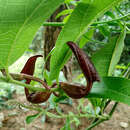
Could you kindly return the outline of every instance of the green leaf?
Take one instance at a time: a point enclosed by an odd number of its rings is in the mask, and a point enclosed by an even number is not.
[[[105,37],[109,37],[110,35],[110,29],[108,25],[106,24],[104,25],[98,26],[98,28],[103,36]]]
[[[92,56],[92,60],[100,76],[111,76],[115,67],[119,60],[122,52],[123,50],[124,44],[124,40],[126,33],[125,28],[122,33],[118,36],[115,36],[111,38],[109,43],[104,46],[103,48],[98,51]]]
[[[59,130],[71,130],[71,128],[70,123],[71,125],[69,117],[67,117],[66,122],[64,126],[65,127],[63,127]]]
[[[42,114],[40,113],[36,113],[38,114],[27,116],[26,119],[26,123],[29,124],[32,122]]]
[[[73,120],[75,123],[75,124],[77,128],[80,124],[80,122],[79,118],[74,117]]]
[[[24,52],[26,50],[33,39],[34,36],[37,31],[42,24],[55,10],[64,0],[32,0],[34,1],[30,0],[0,0],[0,69],[8,66],[15,62]]]
[[[130,105],[130,80],[124,78],[114,77],[103,77],[101,82],[97,83],[96,81],[94,84],[91,91],[87,97],[90,98],[101,98],[115,100],[115,101],[124,103]]]
[[[91,39],[93,35],[94,32],[94,29],[91,29],[89,30],[83,35],[82,38],[80,39],[79,46],[80,48],[83,48],[84,45],[88,42],[90,41],[88,39]],[[88,37],[86,38],[86,37]],[[87,38],[89,38],[87,39]]]
[[[112,18],[113,19],[115,19],[116,18],[114,13],[112,11],[108,11],[104,14]]]
[[[68,4],[70,4],[68,3],[75,1],[73,0],[65,0],[65,2],[63,2]]]
[[[88,98],[88,99],[91,103],[94,108],[101,106],[102,100],[103,99],[97,98]]]
[[[62,95],[64,96],[58,97],[54,97],[54,102],[58,103],[62,101],[63,101],[69,97]]]
[[[67,41],[71,41],[75,42],[88,28],[90,24],[91,25],[96,18],[100,16],[100,15],[104,13],[113,6],[123,0],[87,0],[86,1],[85,3],[79,3],[74,10],[71,15],[69,19],[62,30],[57,40],[56,44],[55,49],[51,58],[50,69],[51,73],[50,74],[50,79],[53,79],[58,78],[58,75],[60,71],[71,55],[71,52],[66,44]]]

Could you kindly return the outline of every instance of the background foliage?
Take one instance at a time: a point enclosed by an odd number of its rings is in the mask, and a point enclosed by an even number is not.
[[[130,60],[129,56],[130,40],[130,28],[129,20],[130,16],[129,9],[129,1],[115,0],[82,0],[78,1],[74,0],[60,0],[56,1],[52,0],[39,0],[35,1],[29,0],[9,0],[0,0],[0,69],[5,68],[8,72],[20,72],[25,63],[27,58],[35,54],[35,50],[40,53],[43,48],[36,49],[38,47],[38,43],[35,41],[34,37],[39,28],[41,27],[40,36],[40,40],[42,40],[42,32],[44,27],[41,25],[48,26],[62,26],[62,29],[58,37],[54,50],[49,54],[51,55],[50,72],[45,73],[44,66],[44,62],[42,59],[38,61],[36,67],[35,76],[39,77],[43,79],[45,78],[50,85],[54,80],[61,81],[66,81],[61,70],[70,57],[71,56],[71,52],[69,48],[66,44],[67,41],[73,41],[77,43],[91,58],[101,78],[101,83],[94,83],[91,92],[84,99],[80,99],[77,109],[79,111],[78,115],[72,112],[68,112],[68,114],[63,114],[59,106],[60,103],[64,103],[72,105],[72,101],[63,91],[59,91],[61,95],[60,97],[56,97],[53,95],[50,97],[48,103],[49,103],[48,108],[44,110],[39,108],[31,107],[31,109],[38,110],[37,114],[28,116],[26,119],[27,125],[33,121],[37,118],[42,116],[45,121],[46,116],[57,118],[66,118],[66,124],[60,130],[71,129],[71,123],[74,121],[77,127],[80,123],[79,119],[83,117],[87,118],[92,117],[96,120],[91,124],[90,128],[110,118],[118,102],[122,102],[126,104],[130,105],[130,82],[129,78],[130,72]],[[3,86],[3,79],[0,86],[0,107],[4,104],[8,108],[5,104],[5,100],[6,101],[14,96],[11,96],[15,93],[13,84]],[[45,22],[59,6],[64,3],[67,8],[59,13],[56,18],[63,16],[65,16],[62,23],[51,23]],[[23,65],[19,67],[16,71],[14,71],[14,66],[10,67],[13,63],[17,61],[24,53],[27,57],[22,58],[25,60],[22,60]],[[116,101],[110,112],[104,117],[104,110],[111,100]],[[83,74],[78,75],[73,81],[79,81],[85,84],[84,81]],[[90,101],[92,107],[82,105],[86,98]],[[39,85],[35,82],[31,82],[31,86],[39,87]],[[56,110],[57,114],[51,113],[47,111],[52,109]],[[22,104],[18,103],[21,106],[29,109],[31,106],[26,106]],[[80,107],[85,114],[80,113]],[[20,82],[14,82],[18,85],[16,86],[20,85]],[[2,73],[0,76],[1,80],[3,78]],[[9,82],[12,80],[5,80],[5,82]],[[74,74],[78,72],[74,70]],[[28,49],[30,44],[31,44],[30,49]],[[41,48],[43,45],[39,45]],[[23,52],[27,51],[26,54]],[[33,41],[33,44],[30,43]],[[43,42],[39,43],[43,44]]]

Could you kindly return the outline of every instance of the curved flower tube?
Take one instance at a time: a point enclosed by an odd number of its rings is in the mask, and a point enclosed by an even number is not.
[[[50,97],[51,93],[52,92],[46,91],[48,92],[37,92],[29,93],[29,92],[28,88],[25,88],[25,94],[28,101],[32,103],[36,103],[34,104],[45,102]],[[33,75],[34,72],[36,59],[39,57],[44,57],[41,55],[35,55],[37,56],[33,56],[29,58],[21,72],[21,73],[31,75]],[[29,84],[30,84],[31,80],[32,79],[26,79],[26,83]]]
[[[74,54],[77,60],[84,75],[86,79],[87,85],[86,87],[78,84],[72,84],[61,82],[60,81],[60,86],[66,93],[66,94],[72,98],[78,99],[83,97],[87,95],[88,95],[88,94],[90,91],[92,87],[94,81],[100,81],[100,79],[96,70],[93,64],[90,60],[88,56],[84,53],[84,51],[79,48],[76,44],[70,41],[68,42],[67,43],[67,44],[70,48]]]

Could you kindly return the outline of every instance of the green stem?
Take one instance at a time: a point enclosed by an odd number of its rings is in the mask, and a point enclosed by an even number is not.
[[[38,91],[43,92],[50,91],[54,92],[57,91],[57,88],[51,88],[51,90],[49,90],[42,88],[38,87],[34,87],[28,84],[23,83],[19,81],[13,79],[9,79],[5,77],[0,77],[0,80],[5,82],[12,83],[16,85],[21,85],[19,86],[25,87],[33,91]]]
[[[39,78],[24,74],[19,75],[21,74],[16,74],[10,73],[12,74],[9,73],[8,68],[3,70],[2,71],[4,76],[7,76],[5,77],[0,77],[0,80],[6,82],[11,83],[22,86],[23,87],[25,87],[33,91],[37,91],[44,92],[50,91],[53,92],[58,91],[58,88],[53,88],[49,89],[45,82],[40,79]],[[38,87],[37,88],[32,86],[28,84],[23,83],[13,79],[17,78],[15,79],[19,78],[17,79],[26,79],[27,78],[41,83],[46,89],[45,89]]]
[[[129,16],[130,14],[129,12],[128,14],[118,18],[106,21],[102,21],[93,23],[92,26],[96,26],[98,24],[111,23],[111,22],[120,20],[125,18]],[[64,26],[66,24],[63,22],[45,22],[44,21],[43,26]],[[129,23],[128,22],[128,24],[129,24]]]
[[[128,17],[130,14],[129,12],[128,15],[126,15],[117,7],[114,8],[118,11],[116,12],[118,12],[122,15],[127,17],[128,20],[130,18]],[[130,31],[130,30],[127,26],[126,27],[126,31],[127,29],[129,33]],[[126,23],[125,23],[125,25],[128,25]]]
[[[130,74],[130,66],[124,74],[124,77],[129,78]]]
[[[78,115],[80,114],[74,115],[61,114],[61,113],[58,115],[48,112],[44,109],[40,107],[39,109],[39,107],[27,106],[23,104],[13,100],[14,101],[8,101],[8,104],[12,104],[19,105],[23,107],[28,109],[33,110],[40,112],[42,112],[42,111],[46,113],[49,117],[54,118],[67,118],[68,116],[72,118],[74,117],[81,118],[86,117],[87,118],[91,118],[95,117],[95,115],[87,114],[83,115],[85,114],[82,114]],[[96,115],[96,117],[98,117],[102,119],[106,119],[109,117],[105,116]]]
[[[8,101],[8,105],[9,104],[13,105],[12,104],[18,105],[22,107],[26,108],[30,110],[34,110],[40,112],[44,110],[41,108],[31,106],[27,106],[23,104],[16,101]]]
[[[105,102],[106,102],[104,107],[99,113],[100,116],[104,111],[111,101],[112,100],[108,100],[107,103],[104,98],[102,102],[102,103]],[[98,121],[99,119],[100,118],[95,118],[93,122],[92,123],[92,124]]]
[[[63,22],[45,22],[44,21],[43,26],[55,26],[53,27],[57,26],[55,27],[59,26],[57,27],[61,26],[64,26],[66,24]]]
[[[124,16],[124,13],[120,11],[120,10],[116,5],[115,8],[117,11],[118,12],[122,15]]]
[[[118,102],[115,102],[115,103],[111,110],[109,114],[110,117],[110,119],[113,114],[118,104]]]
[[[124,68],[124,70],[121,74],[120,76],[124,76],[122,77],[128,76],[126,75],[128,71],[128,70],[130,67],[130,63],[128,63],[128,65],[127,65],[125,70]],[[128,77],[126,77],[126,78],[127,78]]]
[[[127,26],[130,26],[130,22],[125,22]]]
[[[10,76],[9,71],[7,67],[5,70],[6,76],[7,81],[8,80],[12,79],[11,74]]]
[[[63,116],[62,112],[61,112],[58,110],[58,106],[56,106],[56,111],[59,115]]]
[[[130,33],[130,29],[126,26],[126,29],[128,33]]]
[[[101,118],[95,122],[90,125],[86,130],[90,130],[101,123],[105,121],[110,119],[114,112],[118,104],[118,102],[115,102],[115,103],[110,112],[109,113],[109,117],[105,119],[101,119]]]
[[[10,84],[11,83],[22,86],[23,87],[25,87],[33,91],[38,91],[45,92],[47,90],[42,88],[37,87],[37,88],[27,84],[14,80],[10,80]]]
[[[66,4],[67,9],[70,9],[69,5],[66,3],[65,6]]]
[[[129,16],[130,16],[130,13],[128,13],[128,14],[118,18],[106,21],[96,22],[91,25],[94,26],[98,24],[111,23],[111,22],[120,20],[125,18]]]
[[[102,119],[101,119],[99,120],[88,127],[86,130],[90,130],[96,126],[106,120]]]
[[[74,115],[76,114],[72,115],[68,115],[62,114],[61,116],[59,115],[52,114],[49,112],[47,112],[47,114],[49,117],[56,118],[67,118],[69,116],[71,118],[75,117],[78,118],[93,118],[98,117],[103,120],[107,120],[108,118],[108,116],[102,116],[98,115],[94,116],[96,115],[86,114],[82,114],[78,115],[80,114]]]

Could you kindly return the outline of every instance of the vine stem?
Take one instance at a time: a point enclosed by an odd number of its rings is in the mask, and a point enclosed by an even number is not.
[[[118,104],[118,102],[115,102],[115,103],[112,109],[109,114],[110,117],[110,119],[113,114]]]
[[[66,24],[63,22],[45,22],[44,21],[43,26],[55,26],[53,27],[58,26],[64,26]]]
[[[34,110],[40,112],[42,111],[42,108],[31,106],[28,105],[28,106],[24,104],[20,103],[19,102],[15,100],[12,100],[7,102],[9,103],[7,104],[12,105],[18,105],[27,109]]]
[[[99,120],[88,127],[86,130],[91,130],[91,129],[104,121],[106,120],[103,119],[101,119]]]
[[[95,118],[95,115],[90,114],[80,114],[74,115],[76,114],[72,115],[62,114],[61,113],[58,115],[54,114],[50,112],[46,111],[46,109],[41,108],[34,106],[36,107],[30,106],[28,106],[24,104],[20,103],[16,101],[8,101],[8,104],[10,104],[14,105],[12,104],[16,105],[14,104],[19,105],[23,107],[28,109],[37,111],[41,113],[44,113],[48,116],[52,118],[58,118],[58,119],[70,117],[71,118],[75,117],[80,118]],[[96,115],[96,116],[97,118],[98,117],[103,120],[107,119],[108,117],[109,116],[104,116]]]
[[[130,13],[127,14],[121,17],[114,19],[106,21],[94,22],[96,23],[91,24],[91,26],[96,26],[98,24],[111,23],[111,22],[120,20],[125,18],[129,16],[130,16]],[[63,22],[45,22],[44,21],[43,26],[64,26],[66,24]]]
[[[20,73],[22,74],[19,74],[9,73],[8,69],[2,69],[1,71],[4,76],[6,76],[6,78],[7,78],[11,80],[12,80],[12,78],[16,80],[20,80],[19,81],[27,79],[33,80],[38,82],[42,84],[46,89],[50,89],[46,83],[42,80],[39,78],[35,77],[31,75]]]
[[[99,115],[102,114],[111,101],[112,100],[108,100],[105,104],[105,105],[103,109],[103,111],[102,109],[99,113]],[[96,118],[95,118],[93,122],[92,123],[92,124],[98,121],[100,119]],[[104,99],[103,99],[102,103],[106,100]]]
[[[110,112],[109,113],[109,117],[105,119],[101,119],[101,118],[94,123],[89,126],[86,130],[90,130],[94,127],[105,121],[110,119],[114,112],[118,104],[118,102],[115,102],[115,103]]]
[[[33,91],[37,91],[44,92],[49,91],[54,92],[59,90],[56,88],[51,88],[50,90],[38,87],[34,87],[28,84],[26,84],[22,82],[16,80],[11,78],[4,77],[0,77],[0,80],[8,83],[12,83],[16,85],[21,85],[19,86],[25,87]],[[16,76],[16,79],[17,79],[19,75],[20,77],[18,78],[23,78],[24,76],[24,79],[28,77],[30,79],[37,81],[38,80],[39,81],[39,78],[35,78],[29,75],[23,74],[15,74],[12,76]],[[43,81],[40,80],[40,84],[41,82],[43,85]]]
[[[94,118],[95,116],[95,115],[87,114],[83,115],[85,114],[82,114],[78,115],[80,114],[74,115],[66,115],[62,114],[61,116],[57,115],[52,116],[54,115],[50,115],[50,112],[47,112],[47,114],[49,117],[56,118],[67,118],[69,116],[71,118],[75,117],[80,118],[86,118],[84,117],[89,118]],[[97,118],[98,117],[103,120],[105,120],[109,117],[108,116],[104,116],[96,115]]]
[[[114,19],[106,21],[96,22],[92,24],[94,26],[98,24],[111,23],[111,22],[120,20],[125,18],[129,16],[130,16],[130,13],[127,14],[121,17]]]
[[[19,80],[30,79],[38,82],[42,84],[46,89],[50,89],[46,83],[42,80],[41,79],[30,75],[24,74],[18,74],[10,73],[10,74],[14,79]]]

